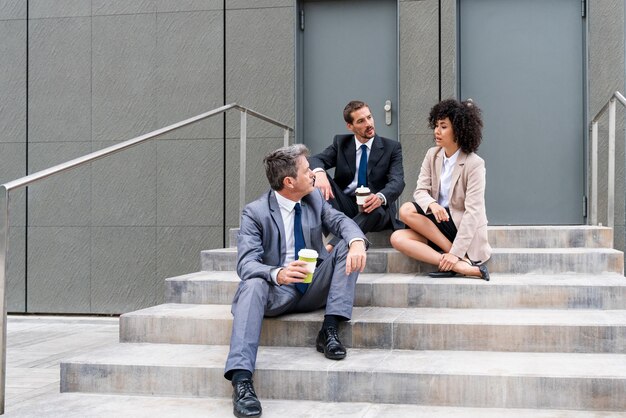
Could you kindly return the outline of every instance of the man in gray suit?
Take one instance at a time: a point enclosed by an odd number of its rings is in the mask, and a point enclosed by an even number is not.
[[[253,387],[252,375],[254,371],[263,318],[294,312],[308,312],[326,306],[324,320],[316,341],[316,349],[330,359],[339,360],[346,356],[346,349],[338,338],[338,324],[351,318],[357,276],[365,267],[367,242],[359,227],[348,217],[331,207],[314,186],[315,179],[307,161],[308,150],[303,144],[278,149],[264,157],[264,167],[272,190],[245,207],[242,214],[238,243],[237,271],[241,280],[232,305],[233,322],[230,349],[225,368],[225,378],[232,381],[234,413],[237,417],[259,417],[262,409]],[[295,248],[299,242],[318,252],[319,256],[312,283],[307,287],[302,282],[307,273],[306,263],[298,260]],[[342,239],[329,254],[323,245],[322,229],[328,230]]]

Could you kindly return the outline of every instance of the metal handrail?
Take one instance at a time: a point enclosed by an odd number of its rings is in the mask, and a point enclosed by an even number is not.
[[[598,121],[608,108],[609,114],[608,160],[607,158],[608,169],[607,190],[608,188],[607,207],[607,226],[612,228],[614,225],[615,207],[614,209],[615,195],[615,145],[616,123],[616,105],[618,101],[626,108],[626,98],[617,90],[600,110],[592,120],[590,128],[591,132],[591,171],[590,188],[591,196],[590,219],[590,225],[598,225],[598,125]]]
[[[0,414],[4,414],[6,379],[6,333],[7,329],[6,302],[6,264],[8,248],[9,193],[13,190],[28,186],[41,180],[122,151],[148,141],[166,133],[225,112],[231,109],[240,110],[240,196],[240,211],[245,203],[246,157],[247,127],[247,114],[284,129],[284,146],[289,145],[290,132],[293,132],[293,128],[253,110],[233,103],[212,110],[148,133],[52,167],[0,185],[0,312],[2,312],[0,354]]]

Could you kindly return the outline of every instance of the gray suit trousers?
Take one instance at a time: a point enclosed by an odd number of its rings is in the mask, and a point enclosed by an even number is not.
[[[261,278],[255,278],[241,281],[232,304],[233,324],[229,353],[225,367],[225,377],[230,380],[231,370],[240,369],[254,372],[262,325],[263,316],[272,317],[295,312],[309,312],[326,306],[325,313],[351,319],[358,271],[346,275],[346,258],[348,251],[348,245],[342,240],[333,250],[329,256],[317,266],[312,282],[304,294],[300,294],[294,285],[277,286]]]

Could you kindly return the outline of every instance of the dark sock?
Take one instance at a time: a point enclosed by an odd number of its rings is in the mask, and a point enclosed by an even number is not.
[[[252,379],[252,372],[249,371],[244,369],[237,369],[232,371],[232,382],[235,383],[243,379]]]
[[[333,328],[338,329],[338,326],[339,322],[345,321],[347,319],[343,317],[338,315],[324,315],[324,320],[322,325],[322,329],[326,329],[330,327],[335,327]]]

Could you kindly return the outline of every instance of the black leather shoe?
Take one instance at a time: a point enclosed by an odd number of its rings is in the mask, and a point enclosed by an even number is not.
[[[486,281],[489,281],[490,279],[489,272],[485,264],[483,264],[478,266],[481,274],[481,278]]]
[[[261,403],[259,401],[254,389],[252,380],[246,378],[233,383],[233,399],[234,415],[239,418],[260,417],[262,413]]]
[[[346,350],[342,343],[338,340],[338,332],[336,328],[332,327],[328,327],[327,329],[322,329],[318,334],[316,342],[316,347],[317,351],[324,354],[327,359],[340,360],[346,358]]]

